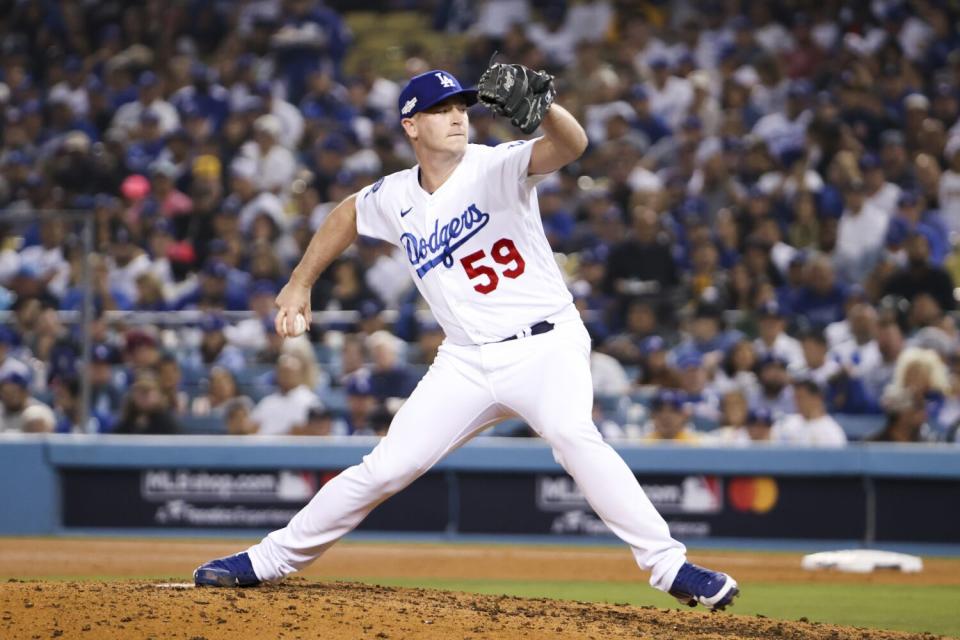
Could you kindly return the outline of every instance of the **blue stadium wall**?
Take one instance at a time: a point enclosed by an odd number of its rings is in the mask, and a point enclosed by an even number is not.
[[[376,444],[374,439],[275,438],[111,436],[0,436],[0,535],[42,535],[79,533],[258,534],[283,525],[328,480],[363,457]],[[960,448],[871,444],[833,450],[779,448],[715,449],[665,445],[617,447],[677,536],[691,543],[735,539],[848,541],[863,544],[960,544]],[[402,492],[378,507],[358,530],[399,535],[414,534],[451,537],[492,536],[611,540],[610,534],[542,441],[481,438],[458,450]]]

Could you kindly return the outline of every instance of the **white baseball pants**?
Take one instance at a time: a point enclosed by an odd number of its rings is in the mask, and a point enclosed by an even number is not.
[[[640,568],[651,571],[650,585],[667,591],[685,559],[685,547],[671,537],[666,522],[654,508],[625,462],[602,438],[592,421],[592,385],[589,365],[590,339],[581,322],[563,322],[545,334],[474,347],[443,344],[434,363],[395,417],[386,436],[361,462],[331,479],[285,527],[273,532],[248,550],[256,575],[262,580],[276,580],[307,566],[364,519],[377,505],[405,487],[487,425],[509,415],[517,414],[550,444],[560,465],[574,478],[593,510],[631,549]]]

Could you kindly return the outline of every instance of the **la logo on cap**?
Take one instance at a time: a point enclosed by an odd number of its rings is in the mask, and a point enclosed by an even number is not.
[[[448,76],[439,72],[434,74],[438,79],[442,87],[447,88],[452,88],[456,86],[456,84],[454,80]]]

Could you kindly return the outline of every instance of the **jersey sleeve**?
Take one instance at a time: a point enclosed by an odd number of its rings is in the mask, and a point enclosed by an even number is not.
[[[385,178],[381,178],[374,183],[365,187],[358,192],[355,205],[356,209],[357,230],[360,235],[375,238],[396,245],[398,241],[398,235],[394,227],[395,221],[389,214],[387,207],[383,206],[385,195],[384,184]]]
[[[545,175],[529,175],[528,171],[534,144],[539,138],[516,141],[501,144],[494,147],[494,156],[500,168],[502,184],[506,185],[518,183],[527,190],[532,189],[535,185],[546,177]]]

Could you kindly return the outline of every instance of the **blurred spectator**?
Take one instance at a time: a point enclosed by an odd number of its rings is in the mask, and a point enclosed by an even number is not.
[[[12,352],[18,341],[18,337],[13,329],[6,325],[0,325],[0,379],[6,378],[9,374],[14,373],[19,375],[24,379],[29,381],[31,374],[31,370],[29,366],[14,356]]]
[[[412,286],[406,271],[407,258],[404,251],[388,243],[362,236],[357,240],[359,259],[365,271],[365,284],[387,308],[394,309],[399,307],[402,300],[406,297]]]
[[[171,413],[161,389],[157,380],[153,375],[145,373],[138,376],[132,385],[114,432],[120,434],[154,435],[167,434],[174,434],[180,432],[180,425]]]
[[[0,381],[0,432],[49,432],[54,430],[54,423],[52,410],[41,402],[30,396],[28,389],[28,379],[15,372],[8,372]],[[41,408],[40,412],[36,411],[28,412],[33,407]],[[49,426],[45,419],[49,411]]]
[[[746,431],[749,438],[750,442],[768,442],[772,440],[772,429],[774,421],[773,416],[768,412],[761,409],[752,410],[748,413],[746,425]]]
[[[267,114],[257,118],[253,124],[254,140],[245,144],[241,149],[242,156],[249,159],[255,164],[256,180],[257,189],[278,194],[286,194],[290,189],[296,169],[296,162],[291,151],[279,143],[281,131],[281,122],[275,115]]]
[[[906,244],[907,264],[905,268],[891,276],[886,284],[884,293],[898,296],[912,301],[918,294],[928,294],[936,301],[942,311],[950,311],[956,308],[953,283],[950,276],[940,267],[930,263],[930,248],[927,236],[919,232],[914,232],[908,238]]]
[[[863,372],[864,386],[872,398],[880,398],[885,388],[893,379],[895,366],[904,348],[904,339],[902,331],[898,323],[893,319],[884,319],[879,324],[877,331],[877,347],[880,354],[880,361],[873,367]]]
[[[696,443],[701,439],[689,423],[689,414],[685,406],[685,399],[682,393],[670,390],[661,390],[654,398],[651,404],[651,417],[645,430],[644,441],[664,441],[688,443]]]
[[[926,421],[926,408],[925,403],[919,400],[907,389],[890,385],[884,393],[881,403],[885,411],[885,422],[882,428],[869,436],[864,440],[875,442],[922,442],[934,439],[932,431]]]
[[[304,425],[293,429],[291,433],[295,435],[320,436],[325,436],[334,435],[333,431],[334,427],[334,415],[328,410],[320,408],[312,408],[308,410],[307,419]]]
[[[431,365],[436,358],[440,347],[445,337],[442,329],[438,323],[434,320],[430,319],[419,324],[419,329],[416,344],[411,345],[408,361],[412,364]]]
[[[687,410],[692,418],[703,420],[714,424],[720,420],[720,400],[713,391],[707,387],[708,374],[704,359],[700,354],[694,351],[681,353],[676,360],[676,367],[679,377],[679,387]]]
[[[72,433],[95,432],[99,431],[99,426],[92,417],[90,428],[86,429],[82,427],[79,413],[80,405],[80,382],[75,376],[57,375],[51,381],[49,388],[51,395],[51,406],[54,426],[51,430],[60,433]]]
[[[254,406],[252,400],[245,396],[237,396],[225,401],[220,405],[220,412],[223,416],[225,422],[227,435],[249,435],[257,433],[257,424],[252,420],[251,416]]]
[[[353,374],[363,369],[366,359],[366,354],[364,338],[359,334],[349,334],[344,337],[340,351],[339,374],[338,382],[342,385],[346,386],[352,378]]]
[[[758,389],[748,398],[751,409],[763,409],[769,411],[775,418],[795,412],[796,408],[793,395],[793,388],[790,384],[786,361],[773,354],[769,354],[759,359],[757,366]]]
[[[877,313],[873,306],[864,302],[857,302],[849,306],[847,314],[847,325],[849,329],[849,338],[839,340],[830,348],[830,356],[851,374],[859,377],[879,366],[882,358],[876,339],[877,331]]]
[[[640,369],[637,381],[638,386],[658,388],[659,387],[675,388],[680,385],[676,373],[668,364],[668,347],[666,342],[662,337],[654,335],[646,338],[639,343]]]
[[[91,390],[90,410],[93,417],[97,422],[97,432],[112,432],[118,418],[127,390],[128,381],[124,372],[116,368],[121,362],[120,355],[114,347],[104,342],[93,346],[91,352],[91,360],[89,371]]]
[[[303,383],[310,389],[316,392],[329,385],[329,379],[325,371],[320,367],[315,350],[307,335],[303,334],[297,337],[283,339],[281,353],[285,355],[291,355],[300,361],[302,367]]]
[[[380,401],[390,398],[405,398],[410,395],[419,380],[412,371],[401,359],[402,341],[386,331],[378,331],[366,338],[367,349],[370,354],[372,362],[369,378],[372,395]]]
[[[151,267],[151,260],[147,253],[136,244],[136,240],[127,226],[118,226],[113,234],[111,246],[111,259],[109,263],[109,285],[111,291],[116,290],[128,301],[137,300],[137,293],[136,280],[140,275],[149,271]]]
[[[624,365],[630,365],[641,364],[648,354],[644,352],[643,343],[656,332],[658,323],[654,303],[643,299],[634,299],[627,303],[624,330],[608,338],[602,346],[602,350],[615,358]]]
[[[667,295],[679,282],[674,262],[667,244],[658,238],[658,223],[656,211],[645,208],[638,208],[633,211],[633,226],[629,238],[614,246],[610,254],[605,288],[608,294],[622,297],[641,295]]]
[[[838,423],[827,413],[821,386],[811,379],[799,379],[793,385],[797,412],[787,415],[776,421],[771,436],[774,441],[810,446],[843,447],[847,441],[845,433]]]
[[[308,410],[312,407],[321,407],[322,403],[313,391],[304,384],[304,367],[302,362],[292,355],[284,354],[278,358],[276,368],[276,379],[277,391],[263,398],[256,406],[251,415],[251,419],[258,427],[257,433],[261,435],[284,435],[292,433],[295,428],[303,426],[306,422]]]
[[[168,408],[174,416],[183,416],[188,412],[189,404],[189,395],[181,388],[182,378],[182,370],[176,357],[170,354],[164,354],[160,359],[157,365],[157,381]]]
[[[845,288],[836,281],[834,270],[829,258],[823,255],[817,255],[810,259],[806,267],[805,285],[799,290],[793,301],[793,313],[804,318],[812,326],[824,327],[843,318],[843,307],[846,296]]]
[[[743,336],[740,332],[734,329],[726,329],[722,311],[718,306],[708,303],[702,303],[697,305],[693,311],[693,316],[689,323],[689,337],[681,342],[676,349],[676,354],[689,353],[695,353],[704,358],[708,367],[713,368],[720,362],[724,353],[740,340]]]
[[[218,314],[205,314],[201,320],[199,327],[201,334],[199,349],[196,355],[199,361],[191,364],[205,366],[222,366],[235,374],[245,368],[245,359],[241,350],[237,347],[228,343],[225,331],[227,325],[224,317]]]
[[[48,433],[54,431],[56,424],[55,416],[53,411],[49,406],[42,404],[32,405],[25,408],[22,413],[22,431],[25,433]]]
[[[67,288],[70,271],[70,267],[64,255],[63,248],[65,237],[64,221],[54,218],[46,218],[40,222],[40,244],[26,247],[20,252],[19,269],[20,274],[30,274],[38,278],[42,286],[51,294],[58,298],[62,298]]]
[[[770,301],[764,304],[757,310],[759,335],[753,342],[754,351],[760,359],[768,354],[772,354],[786,362],[788,367],[803,367],[804,351],[799,341],[785,333],[786,325],[783,312],[777,302]]]
[[[613,357],[597,351],[592,351],[590,355],[590,368],[594,394],[602,396],[622,396],[629,393],[631,384],[626,372],[622,365]]]
[[[947,170],[942,173],[939,184],[938,196],[941,212],[949,229],[953,233],[960,233],[960,131],[956,131],[944,146],[944,156],[947,163]]]
[[[923,404],[925,409],[925,419],[937,437],[942,436],[947,426],[941,422],[941,413],[944,408],[945,397],[951,390],[946,366],[936,351],[917,347],[908,347],[902,351],[896,362],[892,381],[884,391],[884,396],[900,392],[895,390],[904,390],[910,393],[916,402]],[[892,386],[893,390],[888,391]]]
[[[749,395],[756,393],[758,389],[758,380],[755,372],[757,361],[757,354],[750,340],[743,338],[729,348],[715,374],[711,385],[715,392],[724,398],[733,390]]]
[[[190,407],[191,414],[199,416],[208,415],[223,416],[229,403],[238,398],[244,397],[239,394],[235,376],[228,368],[215,365],[209,369],[206,384],[206,390],[192,399]]]
[[[708,441],[727,446],[747,446],[755,442],[766,442],[771,440],[773,418],[769,411],[762,409],[748,410],[745,401],[736,391],[730,394],[731,406],[736,408],[729,413],[733,416],[732,420],[724,420],[726,426],[709,433],[707,437]]]
[[[347,413],[345,417],[348,435],[372,435],[372,429],[370,419],[378,404],[372,390],[368,371],[361,369],[350,374],[346,382],[345,389],[347,396]]]
[[[144,370],[154,371],[159,362],[161,356],[156,337],[144,330],[135,329],[127,332],[125,339],[125,361],[131,373],[129,377],[133,379],[138,373]]]
[[[859,159],[859,167],[862,173],[865,189],[866,198],[865,205],[869,207],[873,207],[890,217],[894,214],[897,208],[902,189],[894,183],[887,181],[879,158],[873,153],[867,152]]]
[[[802,361],[791,366],[789,371],[794,378],[808,378],[813,380],[824,389],[841,371],[841,367],[837,360],[828,358],[828,345],[824,334],[820,331],[813,329],[804,334],[801,342],[803,357]]]
[[[118,109],[113,119],[112,126],[129,134],[136,128],[144,113],[156,114],[162,133],[168,133],[176,129],[179,124],[179,117],[175,108],[163,98],[162,81],[154,71],[144,71],[138,79],[138,94],[136,100],[125,104]]]
[[[872,269],[879,259],[887,229],[889,216],[866,200],[866,185],[859,180],[848,185],[844,194],[845,208],[841,216],[837,233],[837,240],[835,254],[839,275],[848,282],[861,282]]]
[[[224,328],[224,334],[228,342],[238,348],[253,351],[258,351],[263,349],[267,346],[269,334],[273,332],[275,311],[274,300],[278,292],[277,286],[271,280],[257,280],[251,284],[249,292],[249,300],[250,310],[254,313],[253,317],[241,320]]]

